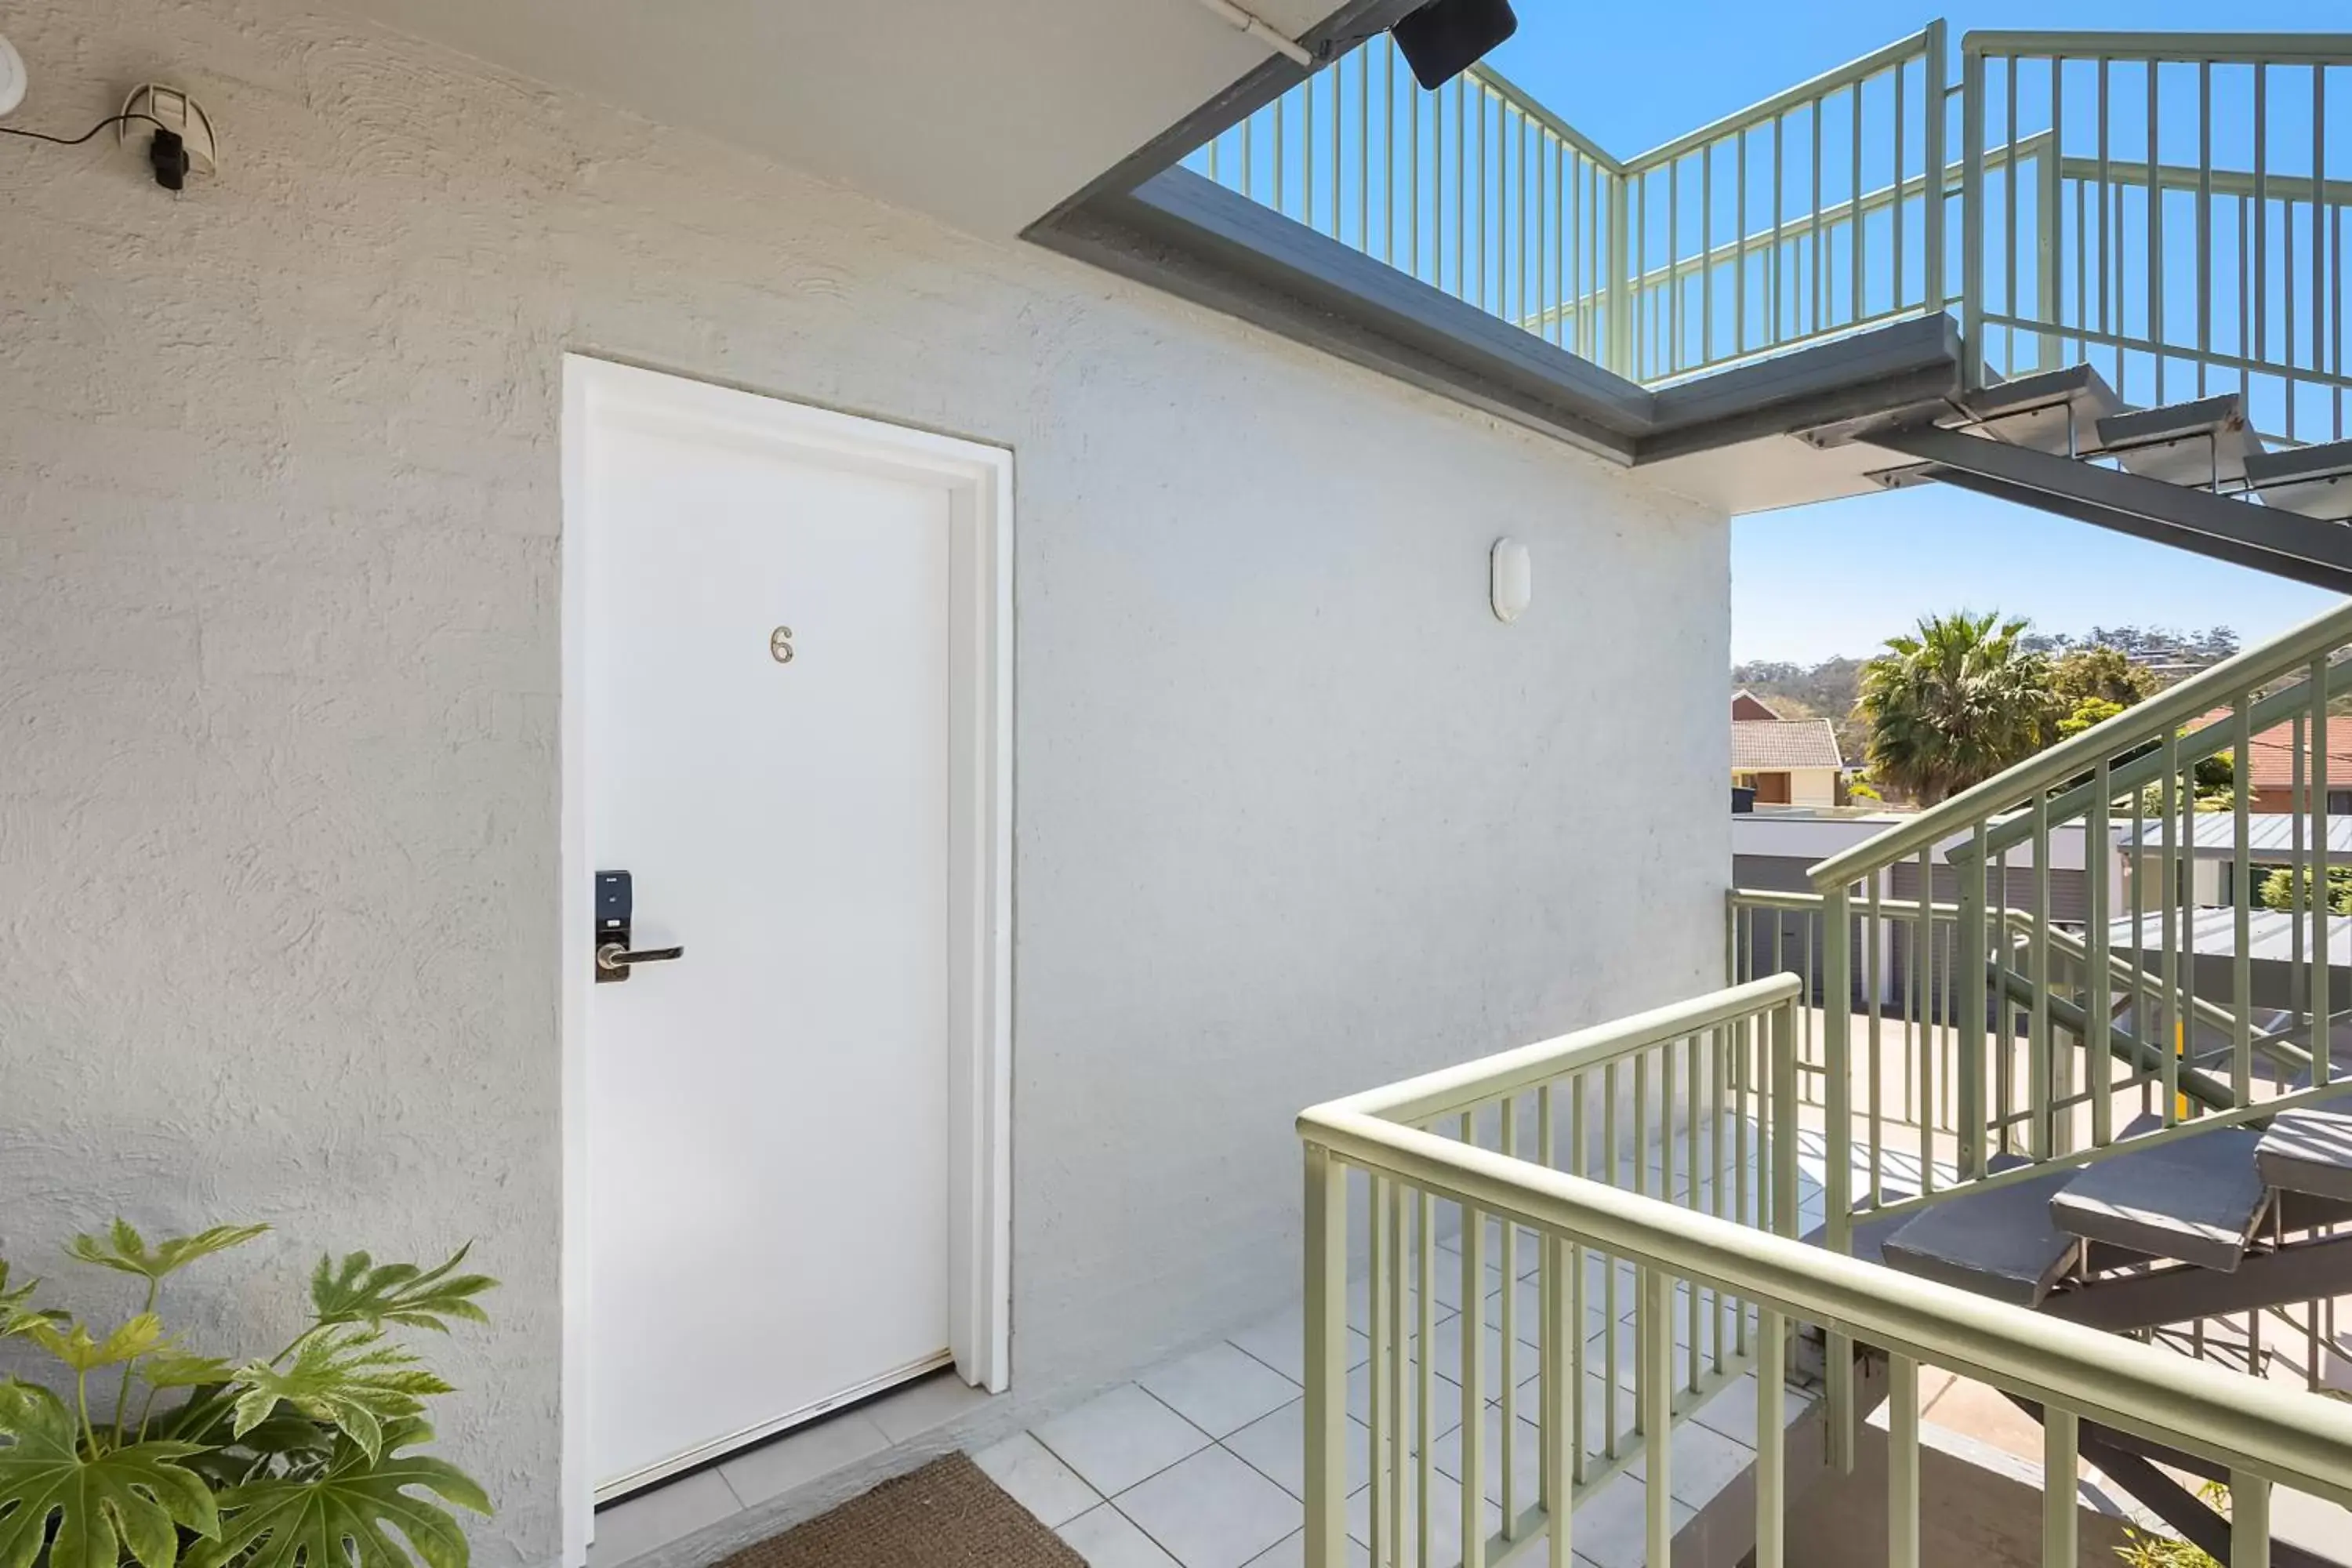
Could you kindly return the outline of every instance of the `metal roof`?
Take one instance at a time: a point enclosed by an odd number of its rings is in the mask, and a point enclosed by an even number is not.
[[[2244,857],[2256,864],[2293,864],[2307,858],[2312,826],[2308,816],[2301,814],[2250,813]],[[2233,812],[2193,814],[2188,841],[2189,854],[2200,859],[2236,860],[2241,858]],[[2172,853],[2178,839],[2177,824],[2159,818],[2140,818],[2121,822],[2115,836],[2118,848],[2126,853],[2140,849],[2152,853]],[[2352,817],[2332,816],[2327,819],[2327,863],[2352,863]]]
[[[2310,950],[2311,917],[2281,910],[2257,910],[2247,911],[2250,961],[2286,963]],[[2179,951],[2182,955],[2234,956],[2237,911],[2230,907],[2196,908],[2187,927],[2179,931]],[[2154,953],[2161,947],[2163,925],[2161,912],[2151,910],[2145,914],[2136,944],[2129,918],[2111,922],[2109,942],[2113,952]],[[2326,918],[2329,967],[2352,966],[2352,916],[2330,915]],[[2301,927],[2300,945],[2295,932]]]

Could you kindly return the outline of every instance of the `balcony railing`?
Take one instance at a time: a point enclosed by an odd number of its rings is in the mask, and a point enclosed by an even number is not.
[[[1619,159],[1490,68],[1475,68],[1433,92],[1421,91],[1381,35],[1192,153],[1185,165],[1312,228],[1630,379],[1651,385],[1929,311],[1957,311],[1979,376],[2008,376],[2086,359],[2134,404],[2239,390],[2265,434],[2305,443],[2352,434],[2352,344],[2345,257],[2352,225],[2352,35],[1969,33],[1953,82],[1947,30],[1942,22],[1637,157]]]
[[[2150,405],[2231,391],[2243,394],[2255,426],[2287,442],[2337,441],[2352,432],[2345,247],[2352,242],[2352,35],[1969,33],[1963,45],[1961,309],[1966,337],[1991,371],[2012,375],[2080,360],[2095,364],[2127,402]]]
[[[1962,1188],[1981,1192],[2226,1126],[2249,1124],[2345,1090],[2332,1058],[2345,1005],[2347,922],[2326,871],[2340,858],[2330,832],[2329,738],[2335,703],[2352,689],[2352,603],[2208,669],[1813,868],[1821,909],[1822,1090],[1827,1245],[1850,1253],[1855,1224],[1926,1208]],[[1943,1014],[1958,1035],[1932,1051],[1916,1030],[1903,1033],[1930,1078],[1942,1069],[1949,1120],[1930,1119],[1908,1133],[1882,1115],[1880,1015],[1853,1005],[1895,875],[1929,889],[1939,871],[1953,886],[1951,922]],[[2284,726],[2293,740],[2287,832],[2256,829],[2252,740]],[[2053,916],[2053,833],[2077,827],[2086,847],[2085,920],[2071,933]],[[2199,765],[2225,752],[2242,760],[2224,798],[2209,787],[2200,802]],[[1917,1180],[1894,1191],[1879,1181],[1890,1160],[1916,1159]],[[2283,869],[2281,909],[2257,909],[2256,884]],[[2129,842],[2122,892],[2107,870],[2120,823]],[[1830,1356],[1832,1405],[1850,1413],[1842,1357]],[[2135,1089],[2152,1102],[2137,1122],[2119,1102]],[[2227,864],[2228,899],[2210,896],[2214,864]]]
[[[1497,1563],[1552,1528],[1570,1503],[1646,1456],[1655,1530],[1667,1516],[1664,1448],[1648,1441],[1759,1364],[1764,1405],[1780,1408],[1782,1325],[1714,1281],[1677,1292],[1666,1273],[1641,1273],[1635,1254],[1556,1228],[1541,1230],[1517,1205],[1472,1202],[1378,1142],[1393,1132],[1451,1161],[1490,1151],[1515,1173],[1566,1173],[1630,1193],[1658,1212],[1796,1236],[1801,1226],[1794,1122],[1794,979],[1780,977],[1425,1076],[1305,1112],[1299,1124],[1307,1147],[1307,1563],[1334,1565],[1346,1531],[1346,1313],[1351,1287],[1370,1291],[1369,1446],[1368,1544],[1375,1563]],[[1441,1461],[1438,1401],[1459,1401],[1459,1458]],[[1440,1516],[1462,1520],[1459,1541],[1433,1539]],[[1441,1325],[1436,1309],[1451,1300],[1460,1314]],[[1539,1480],[1527,1489],[1530,1443]],[[1768,1422],[1776,1465],[1780,1423]],[[1459,1510],[1437,1493],[1459,1486]]]
[[[2045,1420],[2043,1563],[2077,1562],[2077,1441],[2102,1426],[2168,1446],[2226,1468],[2231,1495],[2231,1561],[2268,1562],[2271,1488],[2280,1484],[2352,1504],[2352,1410],[1794,1240],[1797,977],[1781,975],[1312,1109],[1298,1119],[1306,1156],[1306,1563],[1336,1568],[1348,1557],[1349,1441],[1364,1444],[1370,1478],[1362,1534],[1374,1563],[1490,1568],[1542,1552],[1555,1568],[1573,1562],[1575,1501],[1589,1486],[1641,1460],[1646,1562],[1672,1560],[1672,1427],[1728,1378],[1754,1367],[1757,1568],[1781,1568],[1788,1494],[1783,1365],[1805,1326],[1831,1330],[1831,1354],[1857,1342],[1888,1356],[1888,1563],[1911,1568],[1919,1562],[1921,1367],[1944,1367],[2038,1405]],[[1513,1356],[1522,1327],[1509,1317],[1522,1290],[1533,1295],[1538,1483],[1531,1497],[1518,1490]],[[1370,1430],[1349,1438],[1347,1302],[1359,1279],[1370,1298]],[[1587,1316],[1597,1278],[1631,1297],[1632,1426],[1621,1425],[1614,1310],[1597,1358]],[[1461,1400],[1462,1456],[1451,1481],[1434,1468],[1431,1409],[1440,1396]],[[1430,1309],[1444,1289],[1439,1259],[1458,1271],[1459,1352],[1446,1359]],[[1490,1247],[1504,1258],[1498,1342],[1483,1332]],[[1487,1387],[1499,1389],[1501,1455],[1486,1453]],[[1487,1466],[1500,1458],[1500,1528],[1489,1528]],[[1433,1540],[1431,1521],[1443,1510],[1464,1520],[1459,1542]],[[1516,1280],[1522,1240],[1534,1258],[1530,1276]],[[1598,1445],[1587,1401],[1602,1400]]]
[[[2031,1009],[2013,1009],[1990,1029],[1982,1059],[1964,1055],[1958,970],[1960,904],[1885,895],[1885,873],[1850,908],[1853,994],[1844,999],[1850,1132],[1841,1139],[1827,1132],[1830,1009],[1841,1005],[1825,992],[1828,900],[1819,893],[1737,889],[1729,896],[1729,975],[1734,985],[1784,973],[1802,987],[1793,1034],[1799,1126],[1816,1132],[1822,1155],[1852,1163],[1854,1203],[1866,1211],[1927,1205],[1966,1184],[1955,1163],[1960,1147],[1959,1088],[1964,1072],[1981,1074],[1990,1111],[1984,1134],[2008,1162],[2022,1158],[2030,1128],[2053,1123],[2069,1152],[2102,1074],[2110,1109],[2136,1097],[2142,1124],[2163,1125],[2157,1103],[2168,1073],[2163,1052],[2131,1060],[2084,1055],[2079,1036],[2055,1024],[2047,1092],[2037,1092]],[[2221,1317],[2197,1316],[2152,1331],[2151,1337],[2180,1352],[2254,1375],[2299,1381],[2312,1394],[2334,1387],[2339,1329],[2338,1301],[2324,1297]],[[2021,906],[2001,912],[2012,974],[2029,974],[2033,945],[2046,942],[2059,979],[2054,1010],[2080,1016],[2092,942],[2087,932],[2054,921],[2045,929]],[[2313,1070],[2305,1027],[2289,1016],[2272,1027],[2246,1030],[2248,1079],[2261,1068],[2263,1095],[2274,1097],[2279,1084],[2308,1083]],[[2205,1046],[2187,1061],[2173,1060],[2172,1076],[2211,1063],[2213,1043],[2235,1040],[2240,1019],[2230,1005],[2189,988],[2179,997],[2185,1022]],[[2110,996],[2152,995],[2155,981],[2110,947]],[[2018,904],[2031,901],[2032,872],[2011,868]],[[2187,1099],[2175,1110],[2200,1130],[2205,1099]],[[1915,863],[1899,865],[1910,887],[1926,886]],[[2095,1147],[2140,1148],[2130,1139]]]

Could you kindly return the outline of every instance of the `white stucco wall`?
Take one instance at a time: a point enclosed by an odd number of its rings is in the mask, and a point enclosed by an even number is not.
[[[1297,1288],[1295,1109],[1311,1100],[1665,999],[1716,980],[1726,872],[1727,521],[1557,445],[1048,254],[982,243],[748,157],[278,0],[27,0],[5,16],[35,83],[16,124],[77,132],[151,75],[193,88],[217,117],[226,171],[173,201],[112,147],[0,146],[0,1253],[54,1278],[59,1239],[119,1210],[153,1229],[263,1218],[269,1282],[212,1265],[191,1280],[185,1313],[250,1351],[291,1321],[309,1259],[326,1247],[431,1256],[468,1237],[504,1285],[494,1328],[432,1347],[465,1391],[442,1408],[445,1438],[503,1505],[476,1539],[488,1566],[557,1556],[558,358],[574,349],[1008,445],[1018,452],[1014,1380],[1022,1402],[1052,1403],[1276,1304]],[[1488,543],[1507,531],[1533,547],[1535,605],[1507,629],[1486,607]]]

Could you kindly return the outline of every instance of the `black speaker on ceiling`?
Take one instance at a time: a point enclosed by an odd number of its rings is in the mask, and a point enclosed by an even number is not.
[[[1473,64],[1516,32],[1517,18],[1507,0],[1432,0],[1391,27],[1391,35],[1423,89],[1434,89]]]

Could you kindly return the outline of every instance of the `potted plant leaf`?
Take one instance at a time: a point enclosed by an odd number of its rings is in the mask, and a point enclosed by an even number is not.
[[[66,1249],[73,1260],[143,1279],[145,1304],[135,1316],[103,1331],[34,1300],[38,1280],[13,1286],[0,1260],[0,1339],[24,1339],[61,1364],[55,1384],[0,1376],[0,1568],[465,1568],[469,1554],[463,1530],[446,1504],[488,1515],[491,1504],[480,1485],[447,1462],[417,1451],[433,1438],[425,1402],[451,1389],[391,1331],[488,1321],[477,1300],[496,1281],[462,1271],[466,1247],[436,1268],[376,1263],[364,1252],[321,1259],[310,1281],[310,1323],[273,1356],[239,1363],[203,1353],[173,1335],[157,1311],[163,1281],[181,1268],[252,1240],[268,1226],[223,1226],[153,1244],[120,1218],[102,1235],[79,1235]]]

